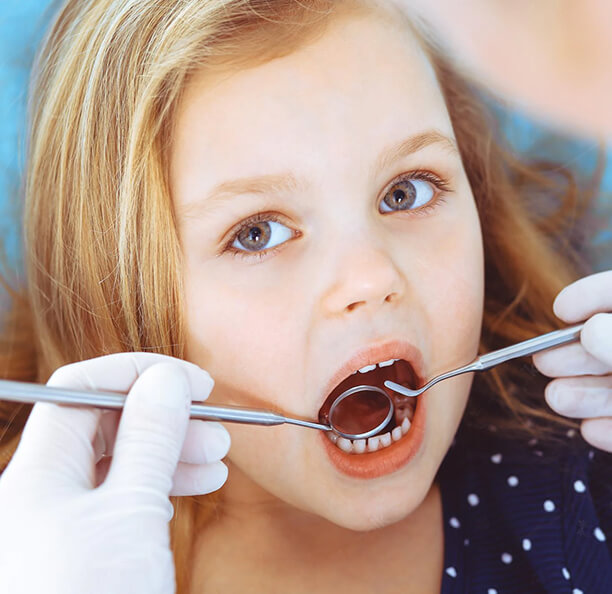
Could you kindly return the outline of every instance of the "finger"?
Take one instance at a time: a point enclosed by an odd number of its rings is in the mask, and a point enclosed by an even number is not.
[[[608,452],[612,452],[612,418],[603,418],[601,419],[588,419],[582,422],[581,427],[581,433],[585,440],[592,445],[600,449]]]
[[[191,398],[191,390],[184,368],[174,363],[159,363],[146,369],[135,382],[126,399],[115,442],[112,463],[104,486],[142,490],[147,490],[167,496],[170,492],[173,477],[186,434]]]
[[[48,469],[55,480],[75,482],[86,487],[91,487],[95,481],[93,465],[95,461],[93,444],[101,414],[99,409],[40,403],[34,406],[22,435],[13,466],[21,463]],[[194,400],[206,400],[215,383],[208,373],[196,365],[186,361],[154,353],[130,353],[113,354],[63,366],[54,372],[46,385],[76,389],[95,389],[122,392],[127,392],[142,372],[155,364],[170,361],[182,367],[186,373]],[[107,448],[113,448],[114,433],[102,426]]]
[[[587,376],[579,378],[568,378],[556,379],[549,383],[545,390],[545,398],[551,408],[562,415],[573,418],[594,418],[612,416],[612,376],[592,377]]]
[[[180,456],[180,461],[191,464],[206,464],[220,460],[227,455],[231,442],[230,436],[226,429],[218,422],[208,422],[196,419],[191,419],[188,424],[187,432]],[[101,417],[97,436],[94,442],[95,457],[96,463],[104,455],[108,457],[113,455],[115,441],[120,419],[119,414],[115,411],[105,411]]]
[[[549,377],[562,377],[588,375],[602,375],[612,372],[612,365],[606,365],[587,352],[587,351],[580,342],[571,344],[541,352],[533,356],[533,360],[534,364],[540,373]]]
[[[103,433],[99,424],[93,441],[94,459],[97,464],[101,458],[105,455],[106,449],[106,444]]]
[[[196,465],[183,463],[179,463],[173,478],[173,483],[170,494],[177,496],[181,496],[200,495],[209,493],[219,489],[226,481],[228,474],[228,467],[222,462],[218,461],[213,463],[204,465]]]
[[[561,319],[568,323],[574,323],[586,319],[596,313],[612,311],[612,271],[605,271],[585,277],[567,286],[557,295],[553,307],[555,314]]]
[[[581,342],[588,353],[612,370],[612,314],[607,314],[601,313],[593,316],[586,322],[581,334]]]
[[[120,421],[121,415],[120,411],[116,411],[103,411],[100,418],[99,431],[102,435],[100,436],[104,443],[104,449],[101,453],[107,456],[112,456],[116,437]]]
[[[49,488],[55,485],[70,485],[85,488],[92,488],[94,480],[94,451],[92,442],[96,433],[100,411],[92,408],[76,407],[39,402],[35,404],[24,428],[20,442],[12,461],[12,467],[28,467],[30,479],[34,477],[37,471],[45,472],[45,484]]]
[[[228,470],[226,465],[220,461],[207,464],[197,465],[179,462],[173,478],[173,484],[169,495],[181,496],[185,496],[206,494],[219,489],[227,480]],[[112,457],[102,457],[96,467],[96,472],[95,487],[99,486],[105,481],[112,463]]]
[[[188,425],[188,429],[181,453],[179,463],[173,479],[172,495],[195,495],[211,492],[219,488],[224,483],[227,476],[227,469],[219,471],[226,466],[214,465],[228,454],[231,441],[228,431],[219,423],[207,422],[199,420],[191,420]],[[112,459],[112,449],[107,449],[102,433],[99,429],[94,440],[94,446],[96,465],[96,473],[95,486],[99,486],[106,479]]]
[[[180,461],[189,464],[206,464],[218,461],[227,455],[231,442],[229,433],[220,423],[197,420],[191,420],[188,425],[187,432],[180,457]]]
[[[96,465],[95,478],[95,487],[99,486],[105,481],[112,462],[112,457],[102,457]]]
[[[192,395],[192,400],[203,401],[208,397],[214,385],[214,381],[207,372],[193,363],[165,355],[155,353],[133,352],[125,352],[112,354],[67,365],[56,370],[49,380],[48,385],[87,390],[99,390],[123,393],[127,393],[138,378],[145,370],[154,365],[161,363],[172,363],[178,365],[186,372]]]

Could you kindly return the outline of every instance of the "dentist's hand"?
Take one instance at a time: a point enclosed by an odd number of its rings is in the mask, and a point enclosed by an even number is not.
[[[585,440],[594,446],[612,453],[612,312],[612,297],[612,270],[583,278],[563,289],[556,298],[554,305],[555,314],[569,324],[588,319],[581,333],[580,342],[537,354],[534,358],[534,362],[539,371],[547,376],[560,378],[549,383],[545,392],[546,401],[558,413],[568,417],[585,419],[581,425],[581,432]]]
[[[173,513],[168,494],[202,494],[218,489],[226,480],[227,468],[220,460],[229,451],[229,433],[219,424],[189,419],[189,402],[207,399],[214,382],[206,372],[191,363],[152,353],[121,353],[64,366],[54,373],[47,385],[77,389],[95,389],[129,393],[118,424],[119,413],[104,413],[96,409],[39,403],[34,406],[16,453],[0,479],[0,591],[15,594],[42,592],[67,594],[125,592],[132,594],[175,593],[174,563],[170,548],[168,523]],[[105,428],[101,428],[101,417],[106,416]],[[101,457],[105,451],[113,457]]]

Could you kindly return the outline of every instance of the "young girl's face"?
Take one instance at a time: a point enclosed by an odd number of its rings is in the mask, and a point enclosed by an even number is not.
[[[339,20],[319,39],[288,56],[235,74],[193,77],[179,110],[171,158],[171,185],[185,261],[184,272],[188,332],[187,358],[209,371],[217,383],[209,402],[275,409],[291,416],[315,420],[333,388],[359,367],[392,359],[406,359],[422,379],[473,359],[478,349],[483,299],[483,257],[478,214],[456,144],[449,115],[431,65],[410,32],[375,16]],[[471,378],[465,376],[440,384],[420,398],[411,428],[400,440],[373,453],[345,453],[322,432],[288,425],[269,427],[226,424],[232,438],[227,496],[239,490],[241,502],[278,500],[350,528],[367,529],[394,522],[416,510],[429,491],[438,468],[452,440],[467,401]],[[381,383],[393,367],[361,376],[365,383]]]

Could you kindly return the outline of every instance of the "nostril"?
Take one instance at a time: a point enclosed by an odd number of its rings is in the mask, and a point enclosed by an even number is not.
[[[362,299],[361,301],[353,302],[346,306],[346,310],[350,312],[357,308],[359,306],[364,305],[368,302]],[[386,302],[391,302],[395,300],[399,294],[395,292],[391,292],[385,297],[383,301]]]
[[[389,303],[395,301],[397,298],[399,293],[393,292],[391,293],[385,297],[384,301]]]
[[[360,305],[366,302],[362,301],[358,301],[360,302],[356,302],[349,304],[346,308],[348,312],[352,311]]]

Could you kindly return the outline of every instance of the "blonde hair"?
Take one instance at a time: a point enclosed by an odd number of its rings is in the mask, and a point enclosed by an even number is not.
[[[0,368],[5,378],[45,381],[54,369],[67,363],[114,352],[150,350],[180,358],[184,357],[184,321],[182,315],[181,255],[168,182],[168,156],[177,106],[190,75],[202,69],[239,69],[286,55],[321,35],[333,18],[374,8],[364,0],[68,0],[58,13],[41,48],[34,70],[31,100],[29,152],[25,190],[25,254],[27,285],[25,296],[13,291],[14,307],[0,348]],[[572,263],[553,240],[575,209],[575,188],[571,186],[557,214],[536,220],[522,199],[526,187],[553,190],[549,178],[538,169],[522,164],[501,148],[477,96],[432,46],[428,48],[450,111],[462,157],[482,218],[487,267],[483,348],[496,347],[558,326],[550,308],[555,293],[576,276]],[[528,431],[525,419],[543,419],[551,425],[577,426],[544,410],[540,402],[511,391],[526,378],[517,366],[491,373],[476,390],[468,408],[481,410],[496,402],[485,418],[517,431]],[[188,561],[195,534],[214,508],[215,496],[176,499],[172,532],[179,592],[188,592]],[[0,405],[0,425],[3,429],[0,458],[6,464],[15,447],[29,408],[4,403]]]

